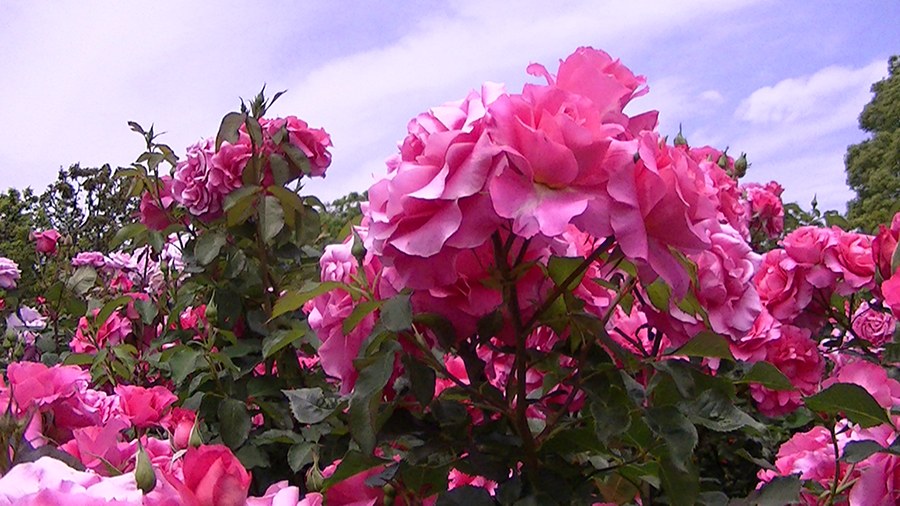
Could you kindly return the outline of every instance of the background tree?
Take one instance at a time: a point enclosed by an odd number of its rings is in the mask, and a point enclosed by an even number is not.
[[[879,223],[889,223],[895,213],[900,207],[900,56],[895,55],[889,59],[889,77],[872,85],[872,90],[875,95],[870,103],[866,105],[859,118],[860,128],[872,134],[871,138],[849,147],[845,158],[848,184],[858,195],[848,203],[848,217],[852,226],[870,232],[874,231]]]
[[[358,224],[362,214],[360,210],[360,203],[368,200],[368,191],[362,193],[352,192],[325,205],[325,212],[321,214],[322,234],[322,244],[328,244],[341,242],[346,235],[342,233],[349,223]]]

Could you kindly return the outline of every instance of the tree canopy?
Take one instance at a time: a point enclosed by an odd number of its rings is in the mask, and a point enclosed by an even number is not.
[[[853,226],[866,231],[874,231],[880,223],[888,223],[900,207],[900,131],[900,56],[895,55],[889,59],[889,76],[873,85],[872,90],[875,94],[871,102],[866,105],[859,118],[860,128],[872,134],[871,138],[849,147],[845,158],[848,184],[858,195],[848,203],[848,218]]]

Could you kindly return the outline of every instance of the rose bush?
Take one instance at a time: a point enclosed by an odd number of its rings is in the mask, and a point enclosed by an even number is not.
[[[131,168],[118,171],[140,201],[137,222],[120,229],[110,254],[71,251],[69,238],[34,232],[44,289],[39,300],[17,300],[18,266],[0,257],[6,331],[0,399],[0,503],[25,504],[65,500],[154,505],[560,504],[723,504],[729,497],[746,503],[887,504],[895,500],[897,418],[891,412],[900,398],[893,365],[900,362],[900,345],[892,341],[900,308],[900,277],[894,264],[899,218],[874,237],[836,228],[782,203],[779,184],[741,183],[749,164],[713,147],[692,147],[680,133],[672,145],[656,129],[658,112],[628,115],[623,108],[646,92],[645,80],[602,51],[581,47],[561,62],[555,75],[538,63],[526,70],[543,81],[515,92],[493,83],[413,118],[384,175],[370,187],[361,222],[348,226],[342,242],[321,248],[320,201],[300,194],[307,177],[324,177],[331,162],[329,134],[295,117],[266,119],[271,102],[262,95],[223,118],[218,134],[189,147],[181,161],[153,132],[131,123],[148,148]]]

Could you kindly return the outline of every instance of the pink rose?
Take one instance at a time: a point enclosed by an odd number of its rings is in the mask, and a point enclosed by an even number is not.
[[[783,321],[790,321],[799,315],[800,311],[811,303],[813,291],[813,286],[805,279],[804,272],[785,250],[778,249],[767,252],[755,278],[758,293],[762,302],[775,319]]]
[[[782,242],[784,249],[790,258],[804,269],[804,278],[811,284],[817,288],[832,288],[839,275],[826,265],[833,262],[837,246],[837,235],[833,230],[814,226],[803,226],[795,230],[786,236]]]
[[[34,232],[30,234],[31,239],[35,240],[36,244],[36,249],[38,253],[53,255],[57,252],[57,243],[61,235],[55,230],[51,229],[46,231]]]
[[[156,386],[148,389],[140,386],[120,385],[115,387],[115,392],[121,399],[121,411],[124,417],[132,423],[136,428],[146,428],[158,426],[163,417],[164,413],[169,406],[178,400],[178,397],[166,388],[161,386]]]
[[[875,285],[874,277],[876,268],[872,247],[873,237],[866,235],[843,231],[834,226],[833,232],[837,237],[837,244],[833,255],[829,255],[826,259],[826,265],[833,271],[841,275],[841,279],[835,288],[838,294],[846,296],[864,289],[871,290]]]
[[[186,449],[189,445],[191,435],[196,422],[197,415],[195,411],[178,407],[173,407],[169,413],[160,420],[160,425],[168,431],[172,442],[172,446],[177,449]]]
[[[20,277],[20,272],[17,264],[8,258],[0,257],[0,287],[6,290],[15,289],[16,287],[16,282]]]
[[[712,248],[692,257],[698,267],[696,292],[699,303],[706,309],[711,327],[715,332],[729,336],[734,340],[739,339],[751,329],[762,308],[759,296],[754,283],[754,277],[761,262],[761,257],[755,253],[740,235],[731,227],[724,225],[720,231],[711,234]]]
[[[883,225],[879,225],[879,231],[872,243],[873,255],[882,279],[889,279],[893,273],[891,267],[893,253],[897,246],[898,240],[900,237],[900,213],[896,213],[892,221],[890,229]]]
[[[857,360],[832,371],[830,377],[822,383],[822,389],[826,388],[836,383],[849,383],[861,386],[874,397],[877,402],[885,409],[890,409],[900,403],[900,383],[888,377],[885,369],[877,365],[864,360]]]
[[[96,268],[101,268],[106,266],[106,258],[104,254],[100,252],[93,251],[91,252],[79,252],[71,261],[72,265],[76,267],[88,265],[92,266]]]
[[[79,459],[87,468],[101,475],[107,476],[111,473],[107,466],[111,466],[121,472],[125,471],[137,448],[136,441],[126,442],[122,432],[130,427],[127,421],[119,419],[112,419],[102,426],[90,426],[73,430],[73,439],[60,446],[60,449]]]
[[[766,348],[770,342],[779,338],[781,334],[781,322],[776,320],[764,307],[759,314],[750,330],[738,340],[731,343],[731,350],[733,355],[736,359],[751,362],[756,362],[765,360],[766,354]]]
[[[300,501],[299,496],[300,492],[298,487],[294,486],[289,486],[288,482],[285,480],[273,484],[268,487],[262,497],[249,497],[246,502],[246,506],[299,506]],[[306,497],[312,499],[310,495],[314,496],[320,494],[311,494]]]
[[[870,342],[873,347],[879,348],[892,340],[896,328],[897,320],[892,314],[880,311],[870,308],[868,304],[864,302],[853,316],[852,323],[852,329],[857,336]]]
[[[322,129],[310,128],[306,122],[293,116],[263,122],[264,129],[270,138],[283,127],[287,130],[290,143],[302,150],[309,160],[311,168],[311,177],[324,177],[326,169],[331,165],[331,154],[327,149],[332,146],[330,136]]]
[[[184,159],[176,167],[172,184],[172,197],[193,215],[205,221],[212,221],[222,215],[222,206],[225,196],[242,185],[241,175],[249,157],[249,136],[243,134],[238,144],[233,146],[227,142],[223,143],[218,153],[215,152],[215,144],[213,139],[207,139],[189,147]]]
[[[792,412],[801,405],[801,395],[810,395],[816,392],[825,370],[825,362],[818,349],[817,344],[810,336],[810,330],[789,325],[782,325],[780,338],[767,343],[765,360],[779,369],[791,382],[795,390],[773,391],[756,384],[751,384],[751,396],[757,401],[760,412],[767,416],[774,417]]]
[[[196,448],[188,448],[183,460],[183,486],[179,490],[186,502],[200,506],[243,506],[246,501],[251,480],[251,476],[227,447],[223,445],[204,445]]]
[[[750,209],[750,229],[755,230],[762,230],[767,238],[774,239],[780,237],[784,229],[784,208],[780,196],[783,190],[779,184],[771,181],[764,187],[755,182],[740,186],[747,196]]]
[[[726,155],[727,163],[727,171],[718,165],[718,161],[724,153],[714,148],[708,146],[700,148],[689,148],[688,152],[690,157],[696,162],[709,179],[712,186],[715,190],[714,198],[720,222],[728,224],[740,233],[740,237],[746,240],[750,240],[749,227],[749,216],[745,207],[740,190],[736,181],[730,174],[733,174],[734,160]]]
[[[892,313],[895,318],[900,318],[900,268],[898,272],[882,283],[881,290],[884,302],[891,310]]]
[[[876,454],[865,461],[868,465],[850,491],[848,499],[851,506],[883,506],[896,505],[900,499],[900,458],[894,455]]]
[[[125,338],[133,332],[131,321],[118,311],[113,311],[104,323],[98,329],[96,337],[90,335],[90,325],[86,317],[81,317],[75,334],[69,344],[74,353],[89,353],[93,354],[108,344],[114,346],[124,342]],[[94,319],[99,313],[100,309],[93,309]]]
[[[342,244],[335,244],[326,246],[323,254],[319,261],[322,281],[350,282],[350,276],[356,274],[358,266],[358,262],[352,253],[355,238],[352,234],[346,238]]]
[[[805,433],[797,433],[780,447],[775,462],[776,472],[768,470],[760,470],[758,477],[766,483],[777,476],[799,475],[800,479],[807,480],[812,480],[824,488],[828,489],[835,477],[835,465],[836,457],[830,433],[827,428],[818,426]],[[804,494],[805,504],[818,504],[813,494]],[[838,436],[838,449],[842,450],[849,438]],[[844,476],[850,465],[846,463],[840,463],[841,476]]]
[[[365,484],[366,479],[383,471],[383,466],[378,466],[350,477],[334,484],[325,491],[325,503],[329,505],[370,506],[381,503],[384,497],[383,487],[370,487]],[[340,462],[340,459],[322,470],[322,475],[326,478],[330,477],[335,471]]]
[[[90,381],[90,373],[76,366],[60,366],[48,367],[44,364],[32,362],[12,362],[7,369],[7,376],[13,397],[20,412],[24,412],[34,407],[44,407],[72,396],[86,388]]]
[[[480,476],[471,476],[461,472],[455,468],[450,471],[448,478],[448,490],[468,485],[485,489],[493,496],[495,493],[498,486],[496,482]]]
[[[61,461],[50,457],[42,457],[36,461],[18,464],[0,479],[0,504],[19,505],[56,505],[85,506],[101,504],[112,506],[139,506],[143,505],[141,492],[137,487],[133,474],[125,474],[111,478],[103,477],[95,473],[76,471]]]
[[[160,231],[164,230],[173,223],[169,218],[167,211],[170,211],[176,202],[173,193],[173,180],[171,176],[166,175],[159,178],[158,194],[155,198],[150,192],[144,192],[141,198],[139,208],[139,221],[152,230]]]

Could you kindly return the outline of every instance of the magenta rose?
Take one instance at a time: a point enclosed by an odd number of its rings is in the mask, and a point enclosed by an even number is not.
[[[172,446],[177,449],[186,449],[189,445],[190,439],[197,417],[195,411],[178,407],[173,407],[160,421],[160,425],[168,431],[172,442]]]
[[[832,289],[840,274],[827,266],[834,263],[834,258],[837,254],[838,236],[834,230],[813,226],[803,226],[795,230],[786,236],[782,242],[783,248],[791,259],[803,268],[804,279],[817,288]]]
[[[331,154],[327,149],[332,146],[330,136],[322,129],[310,128],[306,122],[293,116],[270,120],[263,122],[264,129],[270,138],[281,128],[286,129],[290,143],[302,150],[309,160],[311,168],[311,177],[324,177],[325,173],[331,162]]]
[[[879,231],[873,241],[872,247],[875,260],[877,267],[882,279],[889,279],[893,273],[891,267],[893,254],[897,246],[898,240],[900,236],[900,213],[896,213],[892,221],[890,229],[884,225],[879,225]]]
[[[743,360],[749,362],[756,362],[765,360],[766,354],[766,348],[771,341],[780,338],[782,324],[771,315],[765,307],[763,307],[750,330],[736,341],[733,341],[730,346],[733,356],[739,360]]]
[[[164,230],[172,223],[166,211],[170,211],[176,202],[173,193],[173,180],[171,176],[166,175],[159,178],[158,194],[155,198],[150,192],[144,192],[141,198],[139,208],[139,221],[152,230],[160,231]]]
[[[17,285],[16,282],[20,277],[20,271],[17,264],[8,258],[0,257],[0,288],[7,289],[5,290],[15,289]]]
[[[178,400],[178,397],[166,388],[161,386],[149,388],[127,385],[120,385],[115,387],[115,393],[120,397],[120,407],[122,415],[137,428],[146,428],[158,426],[169,406]]]
[[[784,207],[780,196],[783,190],[778,183],[771,182],[764,186],[757,183],[749,183],[740,187],[746,195],[750,210],[750,228],[754,230],[762,230],[767,238],[774,239],[780,237],[784,230]]]
[[[751,384],[751,395],[757,403],[758,408],[764,415],[772,417],[779,416],[792,412],[801,405],[801,396],[814,394],[817,390],[825,369],[825,361],[818,350],[817,343],[812,339],[810,330],[789,325],[782,325],[780,338],[767,343],[765,360],[779,369],[791,382],[795,390],[773,391],[756,384]]]
[[[356,274],[358,266],[358,262],[352,253],[354,241],[354,236],[350,235],[342,244],[327,245],[319,262],[321,275],[321,281],[326,281],[349,282],[352,275]]]
[[[98,330],[96,336],[90,336],[91,327],[86,317],[80,317],[76,332],[69,344],[74,353],[89,353],[93,354],[108,344],[112,346],[122,343],[133,330],[131,321],[118,311],[113,311],[107,319]],[[93,309],[94,319],[99,314],[100,309]]]
[[[793,259],[782,248],[767,252],[755,278],[758,293],[762,302],[768,310],[776,319],[789,322],[799,315],[800,311],[807,307],[811,301],[814,288],[805,278],[805,273]]]
[[[205,221],[211,221],[221,216],[224,198],[232,191],[241,186],[241,175],[251,153],[248,136],[244,133],[236,146],[224,141],[217,154],[213,139],[207,139],[191,146],[187,150],[184,160],[180,161],[175,169],[172,184],[172,197],[191,214]]]
[[[720,222],[728,223],[732,227],[739,232],[742,238],[749,240],[749,217],[742,198],[742,193],[736,181],[729,173],[733,173],[734,159],[726,155],[728,172],[719,165],[718,161],[724,153],[712,147],[706,146],[701,148],[689,148],[688,153],[710,180],[715,192],[714,198]]]
[[[862,303],[852,319],[852,329],[857,336],[870,342],[873,347],[879,348],[892,340],[896,328],[897,320],[892,314],[870,308],[868,303]]]
[[[60,235],[56,230],[51,229],[46,231],[32,232],[29,236],[36,242],[36,249],[38,253],[53,255],[57,252],[57,245]]]
[[[836,383],[849,383],[861,386],[884,408],[889,410],[900,403],[900,382],[888,377],[887,372],[883,367],[864,360],[857,360],[840,367],[833,371],[828,379],[822,383],[822,389],[826,388]]]
[[[833,271],[840,274],[841,278],[836,287],[836,293],[846,296],[864,289],[871,290],[875,285],[875,271],[876,267],[872,247],[873,237],[866,235],[843,231],[835,226],[833,230],[837,238],[837,244],[833,255],[826,256],[826,265]]]

